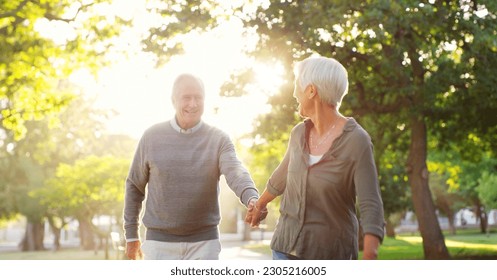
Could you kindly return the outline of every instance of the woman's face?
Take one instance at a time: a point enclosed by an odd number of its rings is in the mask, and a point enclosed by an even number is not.
[[[294,91],[293,95],[296,100],[298,103],[298,112],[300,116],[304,118],[309,116],[309,108],[310,102],[309,98],[306,97],[305,92],[300,86],[298,81],[296,80],[295,79],[294,86]],[[306,90],[310,88],[308,87],[307,86]]]

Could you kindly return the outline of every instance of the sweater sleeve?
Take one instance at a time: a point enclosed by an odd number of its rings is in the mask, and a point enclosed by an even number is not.
[[[247,206],[250,199],[260,197],[254,183],[248,171],[237,157],[234,145],[228,135],[224,135],[221,143],[219,159],[219,167],[221,172],[225,177],[228,185],[244,205]]]
[[[149,174],[149,168],[147,163],[145,150],[146,150],[144,137],[142,137],[137,148],[127,177],[125,183],[124,219],[124,228],[126,240],[131,239],[139,239],[139,216],[142,209],[142,203],[145,197],[145,188],[148,182]]]
[[[286,152],[281,162],[273,172],[270,177],[266,185],[267,191],[273,195],[277,196],[282,195],[286,188],[287,179],[289,162],[290,162],[290,156],[292,152],[291,150],[299,146],[291,143],[302,135],[300,134],[305,132],[303,124],[302,125],[298,125],[293,128],[290,134]]]
[[[266,185],[267,191],[273,195],[277,196],[282,195],[286,187],[289,160],[290,156],[289,157],[290,151],[289,152],[290,146],[289,146],[281,162],[273,172],[270,177]]]
[[[382,241],[384,236],[384,215],[383,204],[380,192],[377,173],[373,155],[373,144],[368,140],[368,145],[364,148],[360,157],[358,160],[354,176],[354,180],[359,206],[361,224],[364,233],[369,233],[378,236]]]

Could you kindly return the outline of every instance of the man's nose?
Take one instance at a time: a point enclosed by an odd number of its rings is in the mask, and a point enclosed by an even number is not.
[[[192,107],[198,107],[198,101],[194,98],[192,98],[189,103],[189,106]]]

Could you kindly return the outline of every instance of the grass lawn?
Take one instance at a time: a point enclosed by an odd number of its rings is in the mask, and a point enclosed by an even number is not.
[[[4,252],[0,253],[0,260],[105,260],[105,253],[102,249],[96,253],[93,251],[88,251],[82,250],[78,248],[63,248],[58,251],[52,251],[48,250],[44,251],[26,252],[22,252],[18,251],[14,252]],[[117,253],[111,249],[108,253],[108,258],[111,260],[115,260],[117,257]]]
[[[466,260],[471,259],[492,259],[497,260],[497,231],[493,230],[489,235],[485,234],[481,234],[478,230],[463,230],[459,229],[456,235],[450,235],[444,231],[445,243],[448,249],[452,259]],[[380,247],[379,254],[379,259],[384,260],[423,260],[424,256],[422,244],[422,237],[418,234],[405,234],[398,235],[394,238],[385,238],[383,243]],[[244,247],[265,254],[271,254],[269,246],[255,244]],[[362,258],[361,252],[359,258]]]
[[[488,235],[482,234],[477,230],[458,230],[456,235],[450,235],[444,231],[445,243],[448,249],[452,259],[497,259],[497,232],[493,231]],[[386,238],[379,250],[379,258],[385,260],[415,260],[424,259],[422,243],[422,238],[417,234],[415,235],[399,235],[394,238]]]
[[[452,259],[466,260],[473,259],[487,259],[497,260],[497,231],[493,230],[488,234],[482,234],[477,230],[471,230],[458,230],[456,235],[450,235],[444,231],[445,242]],[[422,238],[417,234],[402,234],[392,238],[386,237],[379,251],[379,259],[384,260],[420,260],[424,259],[422,244]],[[56,252],[52,251],[28,252],[6,252],[0,253],[0,260],[105,260],[105,253],[101,250],[96,253],[93,251],[84,251],[77,248],[65,248]],[[244,245],[244,248],[260,253],[271,255],[271,251],[268,245],[260,243]],[[118,257],[115,250],[109,250],[109,259],[114,260]]]

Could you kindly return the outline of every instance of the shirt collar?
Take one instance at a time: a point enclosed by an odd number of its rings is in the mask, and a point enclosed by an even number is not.
[[[347,121],[343,129],[343,131],[352,131],[358,124],[354,118],[352,117],[346,117],[347,119]],[[310,118],[307,118],[303,120],[306,125],[307,130],[310,130],[314,124],[312,122]]]
[[[185,129],[181,128],[177,122],[176,117],[174,117],[170,122],[173,129],[180,133],[185,134],[190,134],[195,132],[202,126],[203,122],[201,121],[193,127],[188,129]]]

